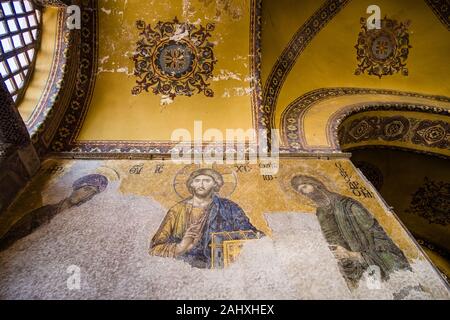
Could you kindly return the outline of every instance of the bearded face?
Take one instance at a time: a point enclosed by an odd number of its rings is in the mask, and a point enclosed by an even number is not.
[[[217,186],[217,184],[213,178],[207,175],[199,175],[193,179],[190,185],[191,192],[197,197],[200,198],[206,198],[211,197],[213,193]]]
[[[306,183],[302,183],[302,184],[297,185],[296,191],[301,194],[309,198],[317,204],[320,205],[325,205],[329,203],[329,200],[327,196],[327,193],[322,190],[321,188],[317,188],[317,187],[311,184]]]

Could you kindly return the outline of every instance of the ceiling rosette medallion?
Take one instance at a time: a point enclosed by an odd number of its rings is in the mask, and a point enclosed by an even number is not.
[[[450,224],[450,183],[442,181],[435,181],[426,177],[424,183],[412,196],[412,200],[410,206],[406,211],[406,212],[417,215],[427,220],[431,224],[439,224],[445,226]]]
[[[214,66],[217,62],[214,56],[213,44],[208,41],[214,28],[214,24],[209,23],[205,26],[179,22],[176,17],[172,22],[158,22],[154,27],[140,20],[135,23],[140,33],[140,39],[137,43],[136,51],[132,59],[135,63],[134,74],[137,78],[136,85],[132,90],[132,95],[137,95],[145,91],[149,93],[150,89],[156,95],[160,94],[173,99],[177,96],[189,96],[202,93],[208,97],[213,97],[214,93],[209,87],[208,81],[212,76]]]
[[[356,46],[358,65],[354,75],[360,75],[366,73],[369,75],[374,75],[380,77],[400,73],[405,76],[409,75],[406,65],[410,49],[409,34],[409,22],[401,23],[395,20],[385,18],[381,20],[381,28],[369,30],[366,24],[366,19],[362,18],[360,22],[362,27]]]

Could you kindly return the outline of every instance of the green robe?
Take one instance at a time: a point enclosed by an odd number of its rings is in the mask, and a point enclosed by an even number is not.
[[[350,251],[360,253],[363,259],[363,262],[352,259],[340,259],[339,264],[340,268],[347,280],[353,282],[358,281],[361,277],[364,271],[371,265],[375,265],[380,268],[382,279],[388,279],[390,273],[396,270],[406,269],[411,270],[409,263],[403,253],[389,237],[373,216],[357,201],[351,198],[336,194],[332,194],[330,198],[331,204],[327,206],[318,207],[317,212],[317,216],[323,233],[327,241],[331,245],[338,245]]]

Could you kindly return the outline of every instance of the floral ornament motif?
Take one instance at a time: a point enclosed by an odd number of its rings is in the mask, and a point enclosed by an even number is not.
[[[450,183],[439,181],[434,181],[426,177],[424,185],[422,186],[413,194],[410,207],[405,211],[412,214],[416,214],[426,219],[430,224],[433,223],[442,225],[446,225],[450,224]]]
[[[359,140],[363,137],[369,134],[373,129],[373,128],[369,123],[368,121],[364,120],[361,121],[356,123],[352,123],[352,127],[349,132],[349,133],[355,140]]]
[[[409,44],[409,34],[408,32],[409,22],[404,23],[400,23],[395,20],[385,18],[381,20],[381,28],[377,29],[367,30],[366,19],[361,18],[360,22],[362,27],[356,46],[358,65],[354,75],[360,75],[366,72],[369,75],[375,75],[379,77],[390,75],[400,72],[405,76],[409,75],[406,67],[406,63],[411,46]]]
[[[428,145],[432,145],[440,142],[447,138],[449,140],[450,136],[443,124],[439,123],[438,124],[423,128],[424,129],[418,130],[417,129],[417,133]]]
[[[389,118],[384,121],[383,136],[382,134],[383,139],[388,141],[399,140],[401,139],[408,133],[410,126],[409,122],[407,118],[400,116],[396,116],[398,117],[393,117]]]
[[[135,80],[137,84],[132,90],[132,94],[137,95],[145,91],[152,90],[154,94],[159,94],[173,98],[181,95],[190,96],[196,93],[203,93],[208,97],[213,97],[214,93],[209,87],[208,79],[212,77],[214,66],[217,62],[214,57],[213,46],[208,40],[215,27],[209,23],[205,27],[201,25],[197,26],[192,24],[179,22],[176,17],[172,22],[159,22],[153,27],[141,20],[136,22],[137,28],[140,32],[141,39],[137,42],[136,52],[132,58],[135,64],[134,75],[139,79]]]
[[[450,123],[446,121],[433,120],[422,120],[416,127],[412,138],[412,142],[416,144],[434,148],[449,149],[450,147]]]

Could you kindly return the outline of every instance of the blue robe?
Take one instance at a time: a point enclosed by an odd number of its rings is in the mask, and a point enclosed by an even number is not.
[[[250,230],[256,233],[258,232],[262,235],[263,234],[252,225],[242,209],[239,205],[230,200],[216,196],[213,196],[213,200],[209,208],[209,215],[208,220],[204,228],[202,237],[193,249],[178,257],[194,266],[200,268],[209,268],[211,265],[211,233],[221,232],[225,231],[229,232],[236,231],[245,231]]]

